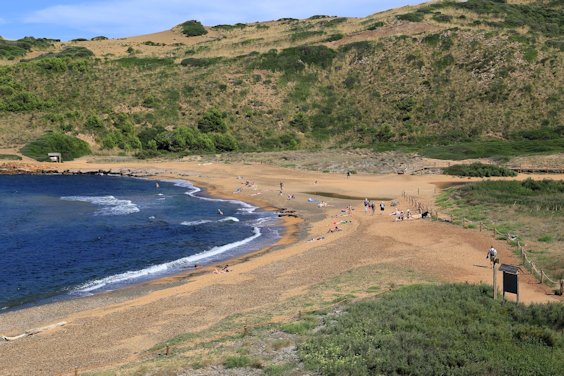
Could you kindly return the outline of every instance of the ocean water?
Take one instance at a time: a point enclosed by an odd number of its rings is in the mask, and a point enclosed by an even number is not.
[[[275,215],[242,202],[211,198],[186,181],[158,181],[153,180],[105,176],[62,176],[0,175],[0,311],[106,291],[180,272],[198,265],[219,261],[272,244],[279,238],[280,227]]]

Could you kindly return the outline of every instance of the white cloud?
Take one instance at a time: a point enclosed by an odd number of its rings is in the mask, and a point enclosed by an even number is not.
[[[284,17],[304,18],[316,14],[326,14],[348,16],[365,16],[381,9],[403,5],[410,2],[414,3],[418,0],[398,0],[394,1],[356,0],[341,1],[335,0],[278,0],[270,1],[250,0],[246,1],[228,0],[120,0],[101,0],[68,5],[58,5],[45,8],[34,12],[25,17],[24,22],[31,24],[44,24],[76,29],[83,32],[104,34],[111,36],[126,36],[165,30],[186,20],[197,19],[208,25],[224,23],[247,22],[278,19]]]

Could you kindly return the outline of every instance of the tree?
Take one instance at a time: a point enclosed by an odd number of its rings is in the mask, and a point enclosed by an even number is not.
[[[207,111],[197,125],[199,130],[205,133],[212,133],[210,132],[219,133],[226,133],[228,129],[224,119],[225,119],[225,114],[220,111],[216,108],[212,108]]]

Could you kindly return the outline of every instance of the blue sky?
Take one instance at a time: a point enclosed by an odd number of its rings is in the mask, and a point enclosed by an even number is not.
[[[209,26],[217,24],[274,20],[285,17],[304,18],[317,14],[362,17],[380,11],[405,5],[421,3],[422,0],[251,0],[244,1],[234,0],[41,0],[1,0],[0,27],[0,35],[6,39],[16,39],[26,36],[45,37],[66,40],[82,37],[87,38],[102,35],[113,38],[139,35],[166,30],[186,20],[197,19]]]

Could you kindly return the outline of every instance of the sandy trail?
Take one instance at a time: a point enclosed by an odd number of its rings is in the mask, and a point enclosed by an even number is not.
[[[0,333],[4,335],[18,334],[27,329],[67,321],[66,327],[11,342],[0,343],[0,375],[51,375],[72,372],[73,368],[92,369],[135,359],[152,346],[179,334],[201,330],[230,315],[258,309],[266,311],[287,299],[307,291],[313,287],[358,267],[374,268],[375,276],[383,268],[393,268],[398,273],[389,283],[400,281],[491,282],[491,269],[485,257],[487,248],[494,243],[503,263],[519,264],[504,242],[493,241],[490,233],[468,230],[448,224],[421,220],[393,222],[388,207],[385,215],[365,215],[360,202],[319,197],[330,205],[322,209],[305,201],[312,196],[302,192],[327,192],[359,197],[383,197],[399,199],[403,191],[418,193],[422,199],[430,202],[438,190],[436,184],[461,181],[455,178],[443,176],[355,175],[348,179],[344,176],[291,170],[261,165],[232,165],[167,162],[159,164],[95,165],[79,161],[64,164],[63,169],[130,168],[159,169],[162,173],[159,177],[183,177],[207,188],[216,195],[235,198],[263,206],[294,208],[304,219],[303,223],[289,222],[290,231],[283,244],[259,256],[233,266],[233,272],[219,275],[207,271],[200,275],[172,278],[161,283],[158,289],[140,293],[121,292],[32,308],[0,315]],[[521,302],[548,302],[559,300],[526,274],[520,278]],[[353,223],[340,225],[342,232],[327,233],[336,221],[349,221]],[[345,216],[341,210],[351,203],[355,208],[351,217]],[[254,182],[257,190],[248,189],[241,184],[248,180]],[[284,181],[284,195],[279,194],[279,182]],[[296,200],[287,200],[286,194],[296,194]],[[323,240],[311,242],[305,240],[322,236]],[[243,187],[242,193],[232,193],[238,187]],[[408,209],[406,203],[400,202],[401,209]],[[421,277],[404,277],[408,274]],[[501,287],[501,272],[498,277]]]

